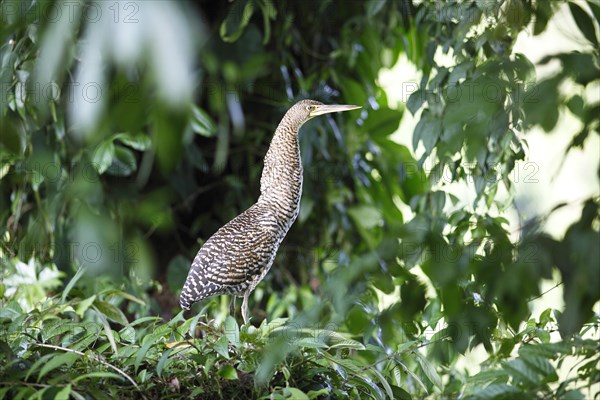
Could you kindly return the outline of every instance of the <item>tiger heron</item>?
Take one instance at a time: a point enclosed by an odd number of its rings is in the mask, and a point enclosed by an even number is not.
[[[276,130],[264,160],[264,166],[260,183],[260,195],[257,202],[218,230],[215,234],[210,237],[200,249],[192,263],[180,297],[180,304],[183,309],[190,309],[191,305],[209,296],[221,294],[231,294],[243,297],[242,312],[244,323],[248,324],[248,297],[272,266],[277,250],[288,231],[298,216],[303,182],[303,175],[298,136],[300,127],[313,117],[330,113],[353,110],[361,107],[352,105],[328,105],[312,100],[303,100],[298,102],[287,111]]]

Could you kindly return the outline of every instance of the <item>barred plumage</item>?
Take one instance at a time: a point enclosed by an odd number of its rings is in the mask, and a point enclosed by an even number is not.
[[[242,315],[245,323],[248,319],[248,296],[270,269],[280,244],[298,215],[302,190],[302,168],[298,138],[299,128],[312,117],[326,113],[351,110],[360,107],[340,105],[327,105],[311,100],[302,100],[288,110],[276,130],[264,160],[264,166],[261,178],[261,193],[257,202],[248,209],[226,224],[210,237],[198,252],[192,264],[180,297],[180,304],[183,309],[189,309],[192,304],[212,295],[223,294],[243,295]]]

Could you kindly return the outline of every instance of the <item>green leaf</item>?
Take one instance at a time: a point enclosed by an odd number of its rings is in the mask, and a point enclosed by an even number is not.
[[[192,131],[202,136],[209,137],[214,137],[217,132],[216,126],[215,124],[207,113],[196,105],[192,105],[192,110],[191,125]]]
[[[113,139],[117,140],[126,145],[136,150],[144,151],[150,148],[152,143],[150,137],[143,133],[142,132],[134,133],[125,132],[116,134]]]
[[[147,341],[139,350],[136,355],[134,363],[134,367],[137,374],[138,369],[145,357],[150,348],[156,344],[154,341]]]
[[[229,354],[228,345],[228,339],[225,335],[218,340],[214,343],[214,350],[225,358],[228,359],[230,358]]]
[[[579,95],[576,94],[570,98],[566,104],[569,111],[578,117],[578,118],[583,119],[585,115],[584,107],[585,105],[583,98]]]
[[[92,373],[88,373],[81,375],[77,376],[72,379],[72,383],[76,383],[82,380],[87,379],[116,379],[122,382],[125,378],[122,376],[118,374],[110,372],[90,372]]]
[[[129,325],[127,325],[119,331],[120,340],[129,342],[134,344],[136,337],[136,333],[134,328]]]
[[[516,388],[507,384],[492,384],[482,389],[473,392],[473,397],[479,400],[509,399],[526,398],[526,396]]]
[[[237,372],[235,368],[230,365],[226,365],[219,370],[217,374],[221,377],[228,380],[237,380],[238,378]]]
[[[372,372],[378,377],[381,384],[384,388],[390,400],[394,399],[395,398],[394,393],[390,385],[382,374],[374,367],[369,369]]]
[[[31,175],[31,179],[32,189],[36,192],[38,191],[40,186],[43,182],[44,180],[44,176],[39,172],[37,170],[33,170]]]
[[[143,306],[143,305],[147,304],[145,302],[131,294],[117,289],[106,289],[108,290],[104,290],[99,294],[106,297],[107,298],[117,297],[131,301]],[[150,317],[151,319],[156,317]]]
[[[308,398],[311,400],[317,399],[321,397],[319,396],[324,396],[324,398],[328,398],[326,397],[331,394],[329,390],[326,388],[322,388],[324,389],[316,390],[310,390],[307,394]]]
[[[592,11],[592,15],[594,16],[595,20],[600,22],[600,5],[595,3],[594,0],[587,0],[586,2],[591,9]]]
[[[92,163],[94,167],[99,174],[103,174],[112,164],[115,153],[115,148],[113,142],[108,140],[101,143],[94,151],[92,159]]]
[[[40,366],[44,365],[50,360],[56,356],[56,353],[51,353],[43,356],[36,360],[29,368],[24,380],[28,380],[35,372]]]
[[[413,133],[413,149],[416,151],[419,141],[422,141],[426,151],[426,154],[430,154],[433,148],[437,142],[442,132],[442,120],[434,116],[430,113],[424,111],[421,118],[417,124]]]
[[[344,348],[360,350],[365,350],[365,348],[363,344],[355,340],[351,339],[345,339],[336,342],[329,347],[332,348]]]
[[[560,398],[562,400],[585,400],[585,398],[581,392],[579,391],[581,390],[573,389],[575,390],[570,390],[564,393]]]
[[[66,385],[66,386],[56,393],[54,400],[69,400],[72,388],[71,384]]]
[[[381,225],[383,221],[382,220],[381,212],[376,208],[371,206],[363,205],[355,206],[346,210],[356,225],[361,227],[365,229],[371,229]]]
[[[228,42],[235,42],[240,37],[251,18],[254,11],[253,1],[245,0],[238,0],[233,3],[227,16],[220,26],[220,35],[223,41]]]
[[[416,359],[419,365],[420,365],[428,379],[438,388],[441,390],[443,389],[443,385],[442,380],[440,376],[436,370],[434,365],[426,359],[422,354],[417,351],[415,351]]]
[[[541,82],[526,91],[523,105],[526,117],[526,121],[528,125],[535,125],[539,124],[547,132],[551,131],[555,126],[558,120],[558,91],[559,79],[552,78]]]
[[[226,336],[230,343],[237,347],[240,345],[240,334],[239,327],[236,320],[231,316],[227,316],[225,323],[225,332]]]
[[[554,11],[552,7],[552,1],[541,1],[536,3],[535,16],[536,16],[535,20],[534,29],[534,35],[538,35],[544,31]]]
[[[369,17],[373,17],[379,13],[382,10],[386,3],[386,0],[368,0],[366,4],[366,9],[368,18]]]
[[[49,360],[41,369],[39,373],[37,379],[38,383],[45,375],[54,370],[64,365],[69,367],[80,357],[77,353],[68,352],[66,353],[57,355]]]
[[[85,312],[86,311],[87,311],[96,299],[96,295],[92,295],[92,296],[79,302],[77,305],[76,311],[77,315],[81,317],[82,319]]]
[[[417,112],[422,106],[425,101],[426,94],[424,90],[420,89],[411,94],[407,102],[407,107],[414,116]]]
[[[103,314],[109,319],[122,325],[127,325],[128,323],[127,318],[121,310],[115,306],[107,302],[100,300],[95,300],[93,305],[99,312]]]
[[[525,356],[521,358],[525,363],[540,373],[545,377],[544,381],[555,381],[558,377],[554,368],[550,362],[546,358],[535,356]]]
[[[367,101],[367,96],[365,92],[364,86],[355,80],[351,79],[348,79],[341,83],[343,86],[343,93],[345,101],[349,104],[362,105]]]
[[[539,384],[540,380],[537,373],[527,366],[523,360],[519,359],[514,359],[516,360],[511,360],[505,363],[505,367],[511,374],[514,377],[529,384],[535,385]]]
[[[63,291],[61,298],[61,301],[65,303],[67,296],[72,289],[76,283],[84,274],[86,270],[87,267],[88,266],[84,264],[79,267],[76,273],[73,277],[68,283]]]
[[[468,378],[468,382],[476,386],[483,386],[489,383],[506,383],[509,377],[508,373],[503,369],[488,369],[480,372],[475,375]]]
[[[592,43],[593,46],[597,48],[598,46],[598,42],[594,25],[593,20],[590,15],[574,2],[569,2],[569,8],[574,19],[579,29],[587,40]]]
[[[297,388],[291,387],[285,387],[283,391],[286,398],[297,400],[309,400],[309,397],[301,390]]]
[[[425,393],[428,393],[427,389],[425,385],[421,379],[412,371],[405,366],[405,365],[400,363],[399,365],[400,365],[407,374],[411,377],[413,381],[417,383]]]
[[[368,133],[370,137],[381,138],[390,135],[398,129],[402,115],[400,111],[387,108],[383,108],[376,110],[369,110],[369,114],[366,120],[364,121],[363,130]]]
[[[174,348],[169,349],[163,353],[156,367],[156,372],[158,377],[162,377],[162,372],[164,368],[170,364],[172,360],[169,357]]]
[[[122,176],[122,177],[131,175],[137,168],[137,162],[135,156],[131,150],[122,146],[118,145],[114,147],[114,156],[111,165],[106,172],[114,176]]]

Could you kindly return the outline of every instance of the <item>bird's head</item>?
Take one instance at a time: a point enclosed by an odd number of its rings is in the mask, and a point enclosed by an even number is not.
[[[317,116],[332,113],[352,110],[360,108],[362,106],[350,105],[327,105],[317,101],[308,99],[306,100],[301,100],[289,109],[286,115],[286,119],[289,119],[299,127],[309,120]]]

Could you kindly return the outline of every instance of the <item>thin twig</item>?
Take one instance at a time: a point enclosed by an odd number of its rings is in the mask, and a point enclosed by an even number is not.
[[[564,282],[561,281],[551,288],[545,291],[539,295],[528,300],[528,302],[534,301],[535,300],[543,296],[554,289],[563,284]]]
[[[428,346],[434,343],[442,341],[450,337],[445,335],[444,337],[437,339],[433,341],[428,341],[417,346],[416,347],[407,349],[399,352],[395,352],[373,363],[361,368],[361,371],[363,371],[371,368],[378,364],[403,354],[409,353],[421,348]]]
[[[122,370],[115,366],[103,360],[99,356],[94,356],[94,359],[104,365],[114,370],[127,379],[141,394],[144,399],[146,399],[142,391],[133,379],[126,373]],[[35,346],[42,347],[74,353],[82,356],[86,355],[82,352],[60,346],[51,345],[39,343],[34,343]]]

